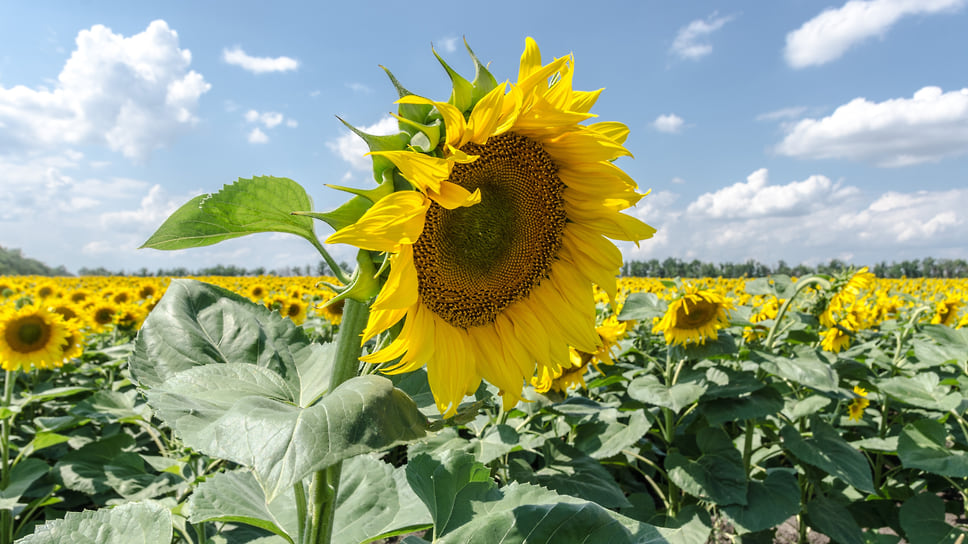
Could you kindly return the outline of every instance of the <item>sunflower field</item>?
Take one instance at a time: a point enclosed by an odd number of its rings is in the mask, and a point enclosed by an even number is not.
[[[352,196],[334,211],[315,212],[305,190],[293,180],[268,176],[240,180],[178,208],[143,245],[156,251],[194,248],[253,233],[280,232],[302,237],[326,260],[336,277],[74,278],[0,277],[0,358],[5,380],[0,410],[0,544],[77,542],[166,544],[491,543],[962,543],[968,514],[968,279],[879,280],[865,268],[799,277],[723,278],[617,278],[623,260],[616,242],[647,243],[656,230],[627,212],[645,195],[617,165],[629,128],[611,120],[585,124],[601,92],[572,90],[573,57],[543,63],[537,44],[527,39],[516,82],[499,83],[471,51],[476,77],[465,80],[438,57],[454,85],[450,99],[440,102],[412,94],[386,71],[398,93],[399,133],[385,137],[356,132],[370,147],[375,187],[334,187]],[[343,273],[316,232],[317,219],[332,231],[324,242],[356,247],[356,271]]]

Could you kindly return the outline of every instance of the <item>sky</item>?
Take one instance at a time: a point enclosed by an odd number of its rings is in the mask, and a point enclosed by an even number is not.
[[[5,2],[0,19],[0,247],[21,249],[26,256],[75,272],[84,267],[128,271],[234,265],[251,269],[314,265],[321,259],[309,242],[288,234],[257,234],[203,248],[178,251],[138,249],[173,211],[197,194],[216,192],[239,178],[267,175],[292,178],[306,188],[319,212],[335,208],[348,196],[325,185],[374,186],[365,147],[336,117],[374,134],[393,130],[396,92],[380,66],[386,66],[411,92],[437,100],[447,99],[451,83],[432,50],[470,80],[474,73],[464,40],[500,81],[515,80],[526,37],[534,37],[546,61],[573,54],[575,90],[605,89],[592,111],[599,121],[622,121],[632,130],[625,147],[633,154],[616,162],[650,194],[628,211],[658,229],[656,236],[639,244],[619,243],[627,260],[679,258],[686,261],[815,264],[837,259],[860,266],[920,257],[968,259],[968,0],[833,0],[638,2],[496,1],[450,5],[389,2]],[[353,262],[354,248],[331,246],[336,259]],[[317,235],[323,240],[333,231],[317,222]]]

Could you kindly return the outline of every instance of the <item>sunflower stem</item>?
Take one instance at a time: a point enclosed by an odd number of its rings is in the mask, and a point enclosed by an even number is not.
[[[10,431],[13,421],[13,415],[7,416],[6,413],[11,403],[15,378],[14,373],[8,370],[5,373],[3,398],[0,407],[4,414],[0,421],[0,455],[2,459],[0,467],[0,489],[6,489],[10,482],[10,472],[9,445]],[[10,544],[13,540],[13,509],[2,509],[0,513],[0,544]]]
[[[358,375],[359,369],[359,359],[362,352],[361,335],[368,320],[369,308],[367,304],[348,298],[345,303],[343,316],[337,336],[333,370],[328,391],[332,392],[341,384]],[[303,544],[329,544],[332,538],[333,526],[341,472],[341,463],[337,463],[317,472],[313,476],[309,496],[309,504],[306,513],[311,521],[310,528]]]
[[[344,285],[348,285],[349,280],[339,265],[319,241],[318,239],[312,238],[307,238],[322,256],[338,281]]]
[[[808,276],[799,280],[796,284],[795,291],[781,306],[778,311],[777,315],[765,341],[764,346],[768,349],[772,349],[778,327],[793,300],[809,285],[818,284],[827,289],[831,288],[831,283],[825,278],[818,276]]]

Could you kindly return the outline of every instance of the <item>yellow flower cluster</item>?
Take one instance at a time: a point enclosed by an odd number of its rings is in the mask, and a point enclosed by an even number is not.
[[[65,361],[80,356],[89,336],[112,331],[134,333],[161,298],[169,284],[170,278],[119,276],[108,277],[96,276],[74,277],[4,276],[0,280],[0,364],[6,370],[25,370],[61,367]],[[320,280],[334,282],[334,278],[302,277],[232,277],[213,276],[194,278],[226,288],[277,311],[297,323],[302,323],[308,315],[317,315],[336,325],[341,319],[341,302],[323,307],[333,296],[331,291],[320,286]]]

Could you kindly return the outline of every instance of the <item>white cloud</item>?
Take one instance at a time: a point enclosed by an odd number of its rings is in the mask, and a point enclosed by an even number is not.
[[[652,124],[655,129],[661,132],[668,133],[678,133],[682,128],[684,124],[684,120],[680,117],[674,114],[664,114],[657,117]]]
[[[247,141],[254,144],[260,144],[267,143],[269,140],[268,136],[259,128],[257,127],[248,132]]]
[[[343,135],[332,142],[328,142],[327,146],[338,154],[344,160],[350,163],[353,169],[362,171],[371,169],[372,165],[371,158],[365,155],[369,150],[365,142],[359,137],[347,129]],[[362,132],[375,135],[385,135],[394,134],[399,131],[397,119],[387,116],[370,126],[358,127]]]
[[[293,71],[297,70],[300,64],[298,60],[285,56],[273,57],[255,57],[248,55],[241,47],[237,46],[231,49],[223,49],[223,59],[226,63],[238,66],[253,73],[258,74],[274,72],[280,72]]]
[[[780,109],[757,115],[755,120],[760,121],[773,121],[789,119],[793,119],[801,116],[805,112],[807,108],[803,106],[795,106]]]
[[[680,58],[694,60],[704,57],[712,52],[712,46],[707,40],[708,36],[720,28],[732,19],[732,16],[717,17],[715,13],[706,19],[698,19],[679,29],[670,49],[671,52]]]
[[[824,64],[840,57],[850,48],[874,36],[882,36],[900,19],[907,16],[956,10],[965,5],[966,0],[851,0],[839,8],[826,10],[787,35],[784,54],[787,62],[791,67],[798,68]]]
[[[261,113],[253,109],[249,109],[244,115],[245,122],[260,124],[267,130],[272,129],[284,123],[288,128],[295,128],[299,125],[295,119],[287,119],[282,113],[271,111]],[[259,127],[255,127],[248,132],[247,139],[250,143],[260,144],[269,142],[269,136]]]
[[[687,214],[703,215],[713,218],[744,218],[778,216],[794,216],[803,215],[819,207],[825,206],[854,192],[853,188],[843,189],[825,176],[813,175],[802,181],[794,181],[784,185],[768,185],[768,171],[764,168],[754,172],[747,177],[747,181],[734,184],[714,192],[701,195],[687,207]]]
[[[145,160],[152,150],[169,145],[179,133],[197,122],[196,112],[199,98],[211,88],[201,74],[189,69],[191,53],[179,47],[178,35],[161,19],[150,23],[145,31],[127,38],[100,24],[78,33],[76,48],[58,76],[53,88],[32,89],[19,85],[9,88],[0,87],[0,150],[21,154],[28,150],[86,144],[105,145],[131,159]]]
[[[924,87],[916,92],[911,99],[899,98],[877,103],[861,98],[857,98],[839,107],[830,115],[821,119],[804,119],[790,126],[784,140],[775,147],[779,154],[804,158],[842,158],[873,163],[885,167],[895,167],[940,160],[947,157],[968,153],[968,88],[946,92],[937,87]]]
[[[372,93],[372,89],[368,86],[364,84],[355,82],[345,84],[350,89],[357,93],[364,94],[368,94]]]
[[[456,51],[458,39],[455,37],[447,37],[440,40],[439,45],[441,50],[446,53],[452,53]]]
[[[820,174],[779,186],[768,185],[766,170],[759,170],[750,175],[747,182],[734,184],[703,195],[683,206],[678,203],[679,195],[666,191],[647,195],[631,213],[658,229],[656,236],[636,247],[630,243],[620,244],[626,259],[674,258],[712,262],[743,262],[751,258],[770,265],[781,259],[790,264],[827,262],[834,257],[860,264],[925,257],[968,258],[963,238],[968,221],[962,212],[968,205],[968,189],[937,191],[892,192],[870,195],[850,186],[842,187]]]

